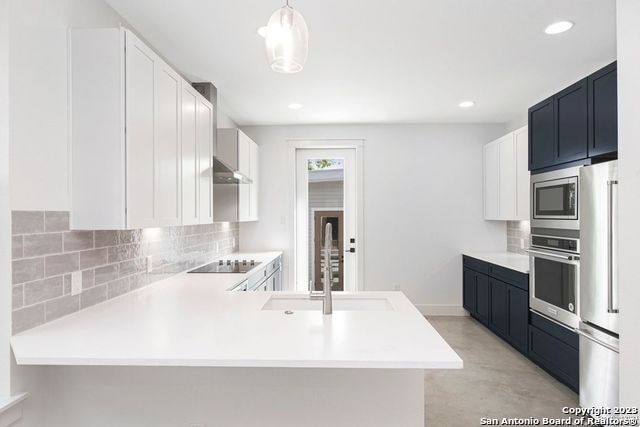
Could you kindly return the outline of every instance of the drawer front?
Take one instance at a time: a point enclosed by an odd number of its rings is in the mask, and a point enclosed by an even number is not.
[[[266,269],[266,275],[268,276],[272,274],[275,271],[280,268],[281,264],[280,257],[278,257],[274,260],[273,260],[267,264]]]
[[[497,265],[493,264],[489,264],[489,275],[493,277],[503,281],[507,283],[518,287],[525,291],[529,291],[529,275],[518,271],[513,270]]]
[[[266,267],[262,267],[264,268],[261,268],[253,274],[248,279],[248,288],[251,289],[266,279],[267,273]]]
[[[545,369],[575,391],[579,389],[579,354],[577,349],[570,346],[534,326],[530,326],[529,331],[529,355],[532,360]]]
[[[480,260],[464,255],[463,256],[463,266],[474,270],[481,273],[488,274],[489,264],[484,261]]]
[[[579,347],[579,339],[578,334],[571,330],[545,318],[531,310],[531,315],[530,319],[531,325],[543,331],[564,343],[577,350]]]

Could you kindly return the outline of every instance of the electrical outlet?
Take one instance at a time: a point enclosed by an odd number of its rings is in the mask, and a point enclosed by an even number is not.
[[[525,239],[520,239],[520,247],[521,249],[525,249]]]
[[[147,256],[146,259],[146,272],[148,273],[152,272],[153,268],[152,262],[153,262],[152,256]]]
[[[76,295],[81,293],[82,291],[82,272],[80,271],[76,271],[71,274],[71,295]]]

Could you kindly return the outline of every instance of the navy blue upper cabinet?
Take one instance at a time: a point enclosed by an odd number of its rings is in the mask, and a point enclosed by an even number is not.
[[[587,96],[587,79],[584,79],[565,89],[553,97],[554,107],[554,145],[555,150],[554,157],[555,161],[554,164],[559,164],[587,158],[588,138],[588,119]]]
[[[592,74],[588,79],[588,112],[589,116],[588,155],[591,157],[617,152],[618,131],[617,120],[617,61]]]
[[[533,171],[593,157],[617,152],[617,78],[615,62],[581,80],[549,98],[529,108],[528,118],[529,130],[529,169]]]
[[[533,170],[551,166],[555,163],[554,135],[554,114],[553,110],[554,106],[553,97],[551,97],[530,108],[528,113],[529,151],[529,169]]]

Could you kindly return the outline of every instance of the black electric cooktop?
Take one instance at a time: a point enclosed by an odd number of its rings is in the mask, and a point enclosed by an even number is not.
[[[254,260],[246,261],[248,260],[239,261],[221,260],[203,266],[188,272],[191,273],[246,273],[262,263],[256,262]]]

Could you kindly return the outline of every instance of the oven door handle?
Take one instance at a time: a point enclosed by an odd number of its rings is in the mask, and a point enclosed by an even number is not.
[[[525,251],[533,256],[548,257],[562,260],[571,261],[579,261],[579,256],[575,255],[568,255],[552,253],[546,252],[529,249]]]
[[[598,339],[589,333],[584,331],[583,330],[578,328],[579,329],[575,329],[575,332],[579,335],[600,345],[616,353],[619,353],[619,349],[614,346],[603,341]]]

